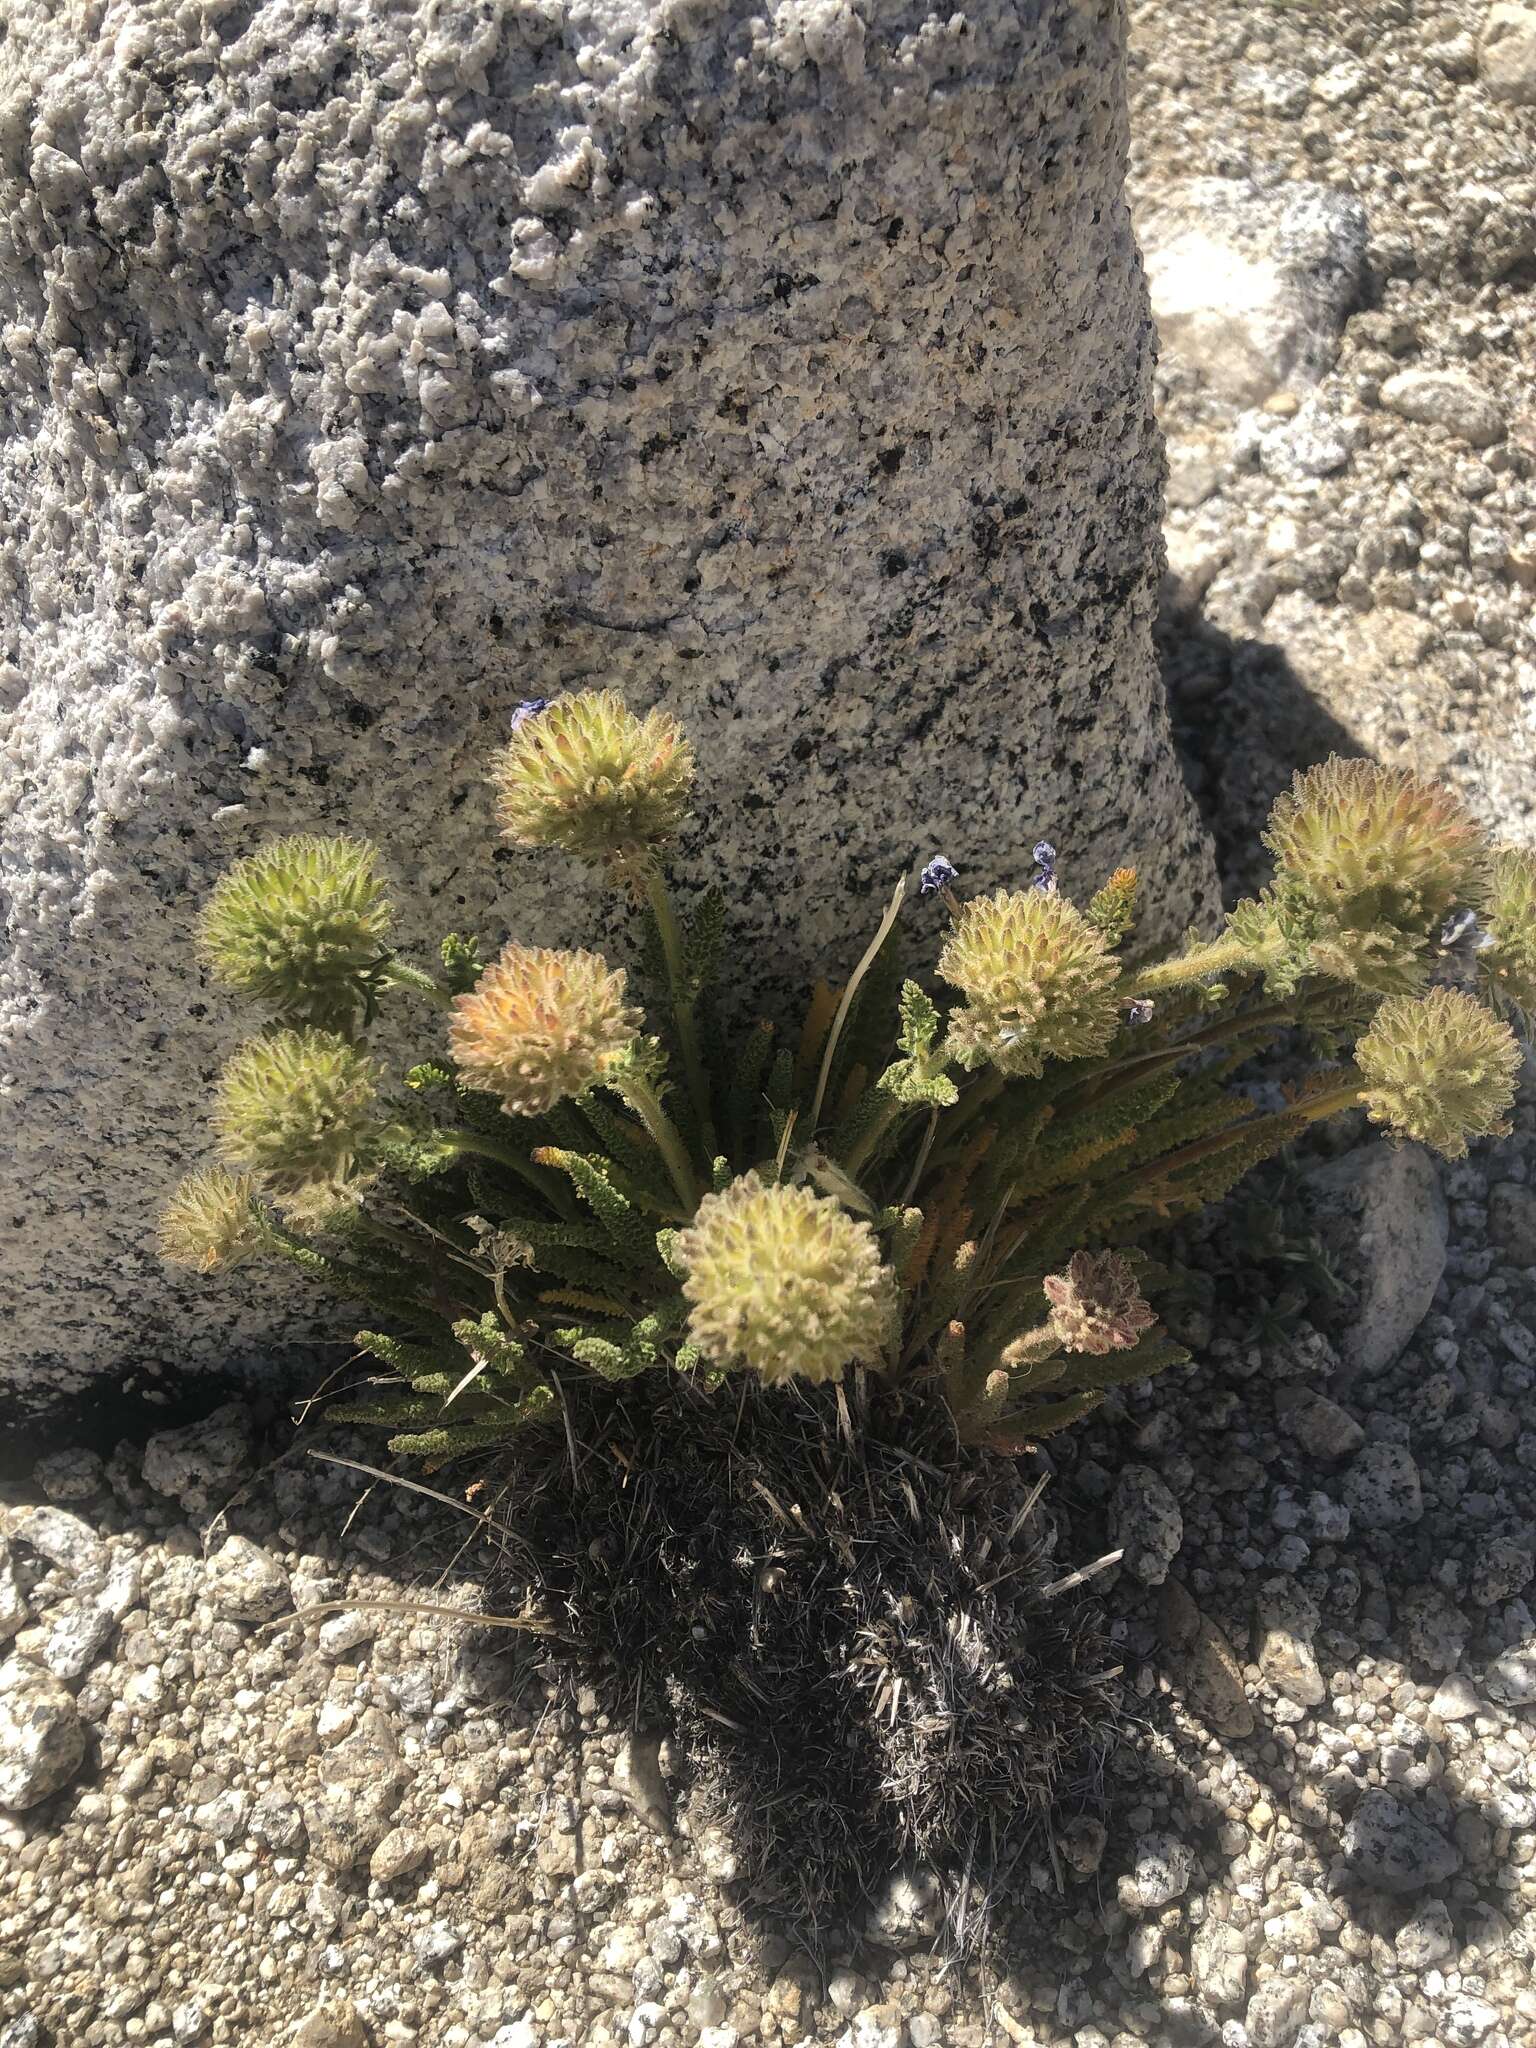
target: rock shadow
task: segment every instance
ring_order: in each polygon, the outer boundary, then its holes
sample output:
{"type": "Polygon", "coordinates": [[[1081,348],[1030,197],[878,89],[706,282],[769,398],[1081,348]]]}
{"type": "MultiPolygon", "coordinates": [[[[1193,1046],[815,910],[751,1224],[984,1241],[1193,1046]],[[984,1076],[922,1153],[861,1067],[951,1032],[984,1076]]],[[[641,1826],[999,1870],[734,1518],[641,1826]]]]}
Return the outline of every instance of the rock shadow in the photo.
{"type": "Polygon", "coordinates": [[[1180,604],[1170,578],[1165,578],[1154,639],[1168,697],[1177,751],[1188,786],[1213,837],[1224,896],[1229,904],[1256,887],[1265,878],[1267,857],[1259,839],[1272,802],[1296,772],[1335,754],[1359,757],[1370,750],[1307,689],[1283,649],[1261,632],[1237,637],[1180,604]]]}

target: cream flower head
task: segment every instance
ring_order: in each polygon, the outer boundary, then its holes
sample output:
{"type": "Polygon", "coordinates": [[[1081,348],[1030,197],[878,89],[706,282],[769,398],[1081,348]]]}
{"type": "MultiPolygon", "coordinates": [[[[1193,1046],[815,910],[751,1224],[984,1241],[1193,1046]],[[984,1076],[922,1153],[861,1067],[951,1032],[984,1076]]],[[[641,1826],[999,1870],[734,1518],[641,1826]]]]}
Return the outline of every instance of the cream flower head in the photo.
{"type": "Polygon", "coordinates": [[[501,829],[510,842],[527,847],[552,846],[624,875],[643,868],[676,835],[686,813],[695,773],[694,751],[676,721],[659,708],[637,717],[614,690],[591,690],[525,708],[492,768],[501,829]]]}
{"type": "Polygon", "coordinates": [[[195,1171],[181,1180],[160,1214],[158,1247],[165,1262],[205,1274],[234,1267],[260,1248],[260,1234],[251,1211],[257,1185],[251,1176],[232,1174],[219,1166],[195,1171]]]}
{"type": "Polygon", "coordinates": [[[1452,1159],[1466,1154],[1469,1138],[1504,1134],[1510,1128],[1502,1119],[1513,1102],[1522,1053],[1509,1027],[1473,998],[1457,990],[1437,987],[1424,997],[1397,996],[1380,1004],[1369,1030],[1355,1045],[1355,1060],[1367,1085],[1362,1099],[1372,1121],[1387,1127],[1393,1134],[1417,1139],[1452,1159]]]}
{"type": "Polygon", "coordinates": [[[1066,1060],[1096,1055],[1109,1047],[1119,1023],[1114,987],[1121,970],[1102,933],[1065,898],[1050,890],[1035,889],[998,893],[966,902],[939,957],[938,973],[963,993],[967,1005],[949,1019],[949,1048],[970,1068],[988,1060],[1009,1076],[1039,1076],[1047,1058],[1066,1060]]]}
{"type": "Polygon", "coordinates": [[[751,1172],[701,1201],[693,1223],[676,1239],[692,1339],[717,1367],[747,1366],[770,1384],[793,1379],[836,1380],[850,1363],[880,1364],[898,1326],[898,1291],[871,1226],[807,1187],[767,1184],[751,1172]]]}

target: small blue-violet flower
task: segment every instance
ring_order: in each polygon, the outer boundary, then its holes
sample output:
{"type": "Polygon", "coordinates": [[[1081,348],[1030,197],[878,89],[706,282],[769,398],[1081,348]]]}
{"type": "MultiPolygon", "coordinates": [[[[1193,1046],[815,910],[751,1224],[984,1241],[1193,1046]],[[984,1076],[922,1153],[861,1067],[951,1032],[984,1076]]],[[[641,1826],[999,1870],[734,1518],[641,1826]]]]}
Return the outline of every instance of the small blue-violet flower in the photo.
{"type": "Polygon", "coordinates": [[[1151,999],[1145,998],[1133,999],[1128,1006],[1126,1014],[1126,1023],[1133,1027],[1143,1026],[1150,1022],[1154,1012],[1154,1005],[1151,999]]]}
{"type": "Polygon", "coordinates": [[[1057,887],[1056,865],[1058,856],[1056,846],[1043,840],[1033,847],[1033,857],[1038,871],[1033,880],[1033,887],[1043,892],[1054,892],[1057,887]]]}
{"type": "Polygon", "coordinates": [[[510,722],[510,731],[514,733],[528,720],[548,708],[552,700],[540,697],[522,701],[517,707],[510,722]]]}
{"type": "Polygon", "coordinates": [[[950,887],[958,878],[958,871],[944,855],[935,855],[922,870],[919,887],[921,894],[937,893],[950,887]]]}

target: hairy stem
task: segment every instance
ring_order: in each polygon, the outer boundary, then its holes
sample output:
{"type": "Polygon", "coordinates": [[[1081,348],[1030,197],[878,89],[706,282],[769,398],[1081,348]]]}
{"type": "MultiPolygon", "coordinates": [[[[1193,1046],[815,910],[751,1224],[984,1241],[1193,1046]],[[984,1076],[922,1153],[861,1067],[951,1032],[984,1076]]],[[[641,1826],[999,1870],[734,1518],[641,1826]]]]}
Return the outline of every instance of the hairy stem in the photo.
{"type": "Polygon", "coordinates": [[[650,1083],[632,1074],[613,1083],[623,1099],[639,1118],[663,1158],[686,1214],[691,1216],[699,1202],[699,1189],[693,1166],[680,1134],[650,1083]]]}
{"type": "Polygon", "coordinates": [[[1184,987],[1211,976],[1249,963],[1248,949],[1237,938],[1227,937],[1193,949],[1177,957],[1140,970],[1126,985],[1127,992],[1133,999],[1154,994],[1160,991],[1184,987]]]}
{"type": "Polygon", "coordinates": [[[482,1156],[507,1168],[535,1189],[563,1215],[570,1216],[574,1210],[564,1187],[557,1177],[536,1165],[515,1147],[487,1135],[461,1128],[437,1131],[437,1137],[456,1152],[482,1156]]]}
{"type": "Polygon", "coordinates": [[[396,959],[390,961],[380,978],[384,986],[409,989],[424,996],[438,1008],[446,1010],[452,1007],[454,999],[452,994],[429,974],[396,959]]]}

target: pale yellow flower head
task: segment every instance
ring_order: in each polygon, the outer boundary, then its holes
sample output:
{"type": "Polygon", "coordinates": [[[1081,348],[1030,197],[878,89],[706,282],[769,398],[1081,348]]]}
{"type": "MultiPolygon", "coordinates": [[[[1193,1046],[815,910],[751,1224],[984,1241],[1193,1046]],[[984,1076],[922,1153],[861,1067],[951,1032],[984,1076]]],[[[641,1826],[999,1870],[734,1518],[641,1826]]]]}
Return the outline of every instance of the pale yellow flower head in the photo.
{"type": "Polygon", "coordinates": [[[966,902],[940,955],[938,973],[963,993],[967,1006],[951,1015],[948,1049],[971,1068],[987,1060],[1009,1076],[1037,1076],[1048,1059],[1068,1060],[1103,1053],[1115,1035],[1119,1020],[1114,988],[1121,970],[1102,932],[1067,900],[1052,891],[1034,889],[999,893],[966,902]]]}
{"type": "Polygon", "coordinates": [[[234,1267],[260,1249],[261,1235],[251,1209],[257,1186],[250,1176],[232,1174],[218,1166],[192,1172],[179,1183],[159,1216],[159,1249],[164,1261],[205,1274],[234,1267]]]}
{"type": "Polygon", "coordinates": [[[1343,927],[1364,933],[1381,926],[1429,938],[1453,908],[1478,903],[1486,884],[1488,853],[1483,833],[1456,794],[1400,768],[1336,757],[1296,775],[1291,789],[1276,800],[1264,837],[1284,877],[1302,884],[1311,902],[1343,927]]]}
{"type": "Polygon", "coordinates": [[[1452,1159],[1465,1155],[1470,1138],[1504,1134],[1510,1127],[1502,1120],[1513,1103],[1521,1049],[1507,1025],[1473,998],[1457,990],[1437,987],[1424,997],[1396,996],[1380,1004],[1369,1031],[1355,1044],[1355,1060],[1367,1085],[1362,1096],[1370,1118],[1397,1136],[1415,1138],[1452,1159]]]}
{"type": "Polygon", "coordinates": [[[636,716],[614,690],[590,690],[525,709],[492,766],[501,829],[510,842],[525,847],[555,846],[585,861],[627,874],[644,867],[677,833],[686,814],[695,774],[694,752],[676,720],[660,709],[636,716]]]}
{"type": "Polygon", "coordinates": [[[881,1364],[899,1321],[897,1283],[870,1225],[808,1188],[766,1184],[755,1174],[746,1174],[701,1202],[692,1225],[677,1237],[691,1337],[713,1364],[724,1367],[746,1366],[770,1384],[798,1377],[813,1381],[837,1380],[850,1363],[881,1364]]]}

